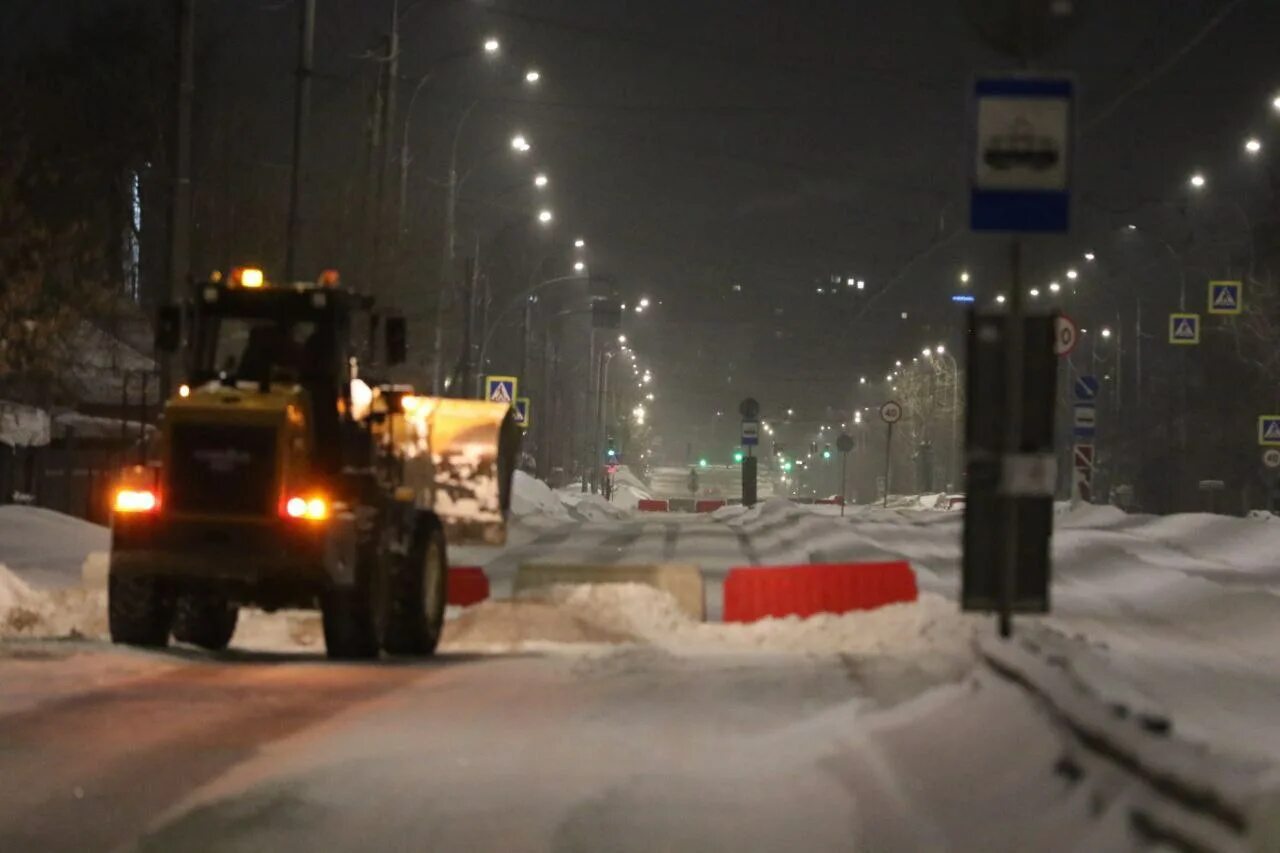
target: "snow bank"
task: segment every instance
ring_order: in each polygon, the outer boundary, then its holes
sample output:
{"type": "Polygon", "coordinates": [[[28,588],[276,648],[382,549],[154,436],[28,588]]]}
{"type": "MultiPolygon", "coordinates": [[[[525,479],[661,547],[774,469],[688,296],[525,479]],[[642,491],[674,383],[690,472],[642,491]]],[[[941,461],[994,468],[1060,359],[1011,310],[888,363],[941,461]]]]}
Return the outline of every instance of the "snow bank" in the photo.
{"type": "Polygon", "coordinates": [[[68,637],[107,638],[106,595],[105,590],[89,590],[77,587],[47,591],[34,589],[6,567],[0,563],[0,638],[14,637],[64,638],[68,637]]]}
{"type": "Polygon", "coordinates": [[[764,651],[805,654],[839,654],[893,656],[938,655],[969,658],[972,635],[982,619],[958,613],[953,603],[940,596],[924,592],[918,602],[840,615],[822,614],[808,618],[765,619],[748,625],[698,622],[682,612],[669,594],[644,585],[630,584],[559,586],[508,601],[489,601],[471,608],[445,629],[445,648],[474,651],[514,651],[549,643],[633,643],[658,647],[675,654],[764,651]]]}
{"type": "Polygon", "coordinates": [[[591,522],[606,521],[628,517],[630,513],[625,508],[612,504],[599,495],[566,489],[556,493],[560,501],[568,511],[569,516],[576,520],[591,522]]]}
{"type": "Polygon", "coordinates": [[[109,549],[110,533],[108,528],[50,510],[31,506],[3,505],[0,509],[0,562],[38,586],[65,586],[77,583],[86,560],[109,549]]]}
{"type": "Polygon", "coordinates": [[[512,490],[511,514],[516,517],[542,515],[570,519],[569,514],[558,495],[543,482],[518,469],[514,474],[512,490]]]}

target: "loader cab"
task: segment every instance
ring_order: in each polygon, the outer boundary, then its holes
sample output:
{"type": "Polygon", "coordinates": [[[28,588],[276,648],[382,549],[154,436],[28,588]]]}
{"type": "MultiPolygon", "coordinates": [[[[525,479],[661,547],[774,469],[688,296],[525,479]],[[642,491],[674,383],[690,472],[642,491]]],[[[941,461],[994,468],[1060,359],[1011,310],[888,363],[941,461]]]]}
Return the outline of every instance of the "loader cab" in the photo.
{"type": "Polygon", "coordinates": [[[371,300],[325,286],[247,287],[234,281],[208,283],[197,288],[190,318],[188,377],[193,387],[214,383],[251,393],[285,385],[298,385],[307,392],[311,406],[312,431],[320,467],[335,473],[341,466],[343,433],[353,427],[342,414],[350,411],[349,380],[362,355],[351,343],[353,327],[361,314],[368,314],[371,300]]]}

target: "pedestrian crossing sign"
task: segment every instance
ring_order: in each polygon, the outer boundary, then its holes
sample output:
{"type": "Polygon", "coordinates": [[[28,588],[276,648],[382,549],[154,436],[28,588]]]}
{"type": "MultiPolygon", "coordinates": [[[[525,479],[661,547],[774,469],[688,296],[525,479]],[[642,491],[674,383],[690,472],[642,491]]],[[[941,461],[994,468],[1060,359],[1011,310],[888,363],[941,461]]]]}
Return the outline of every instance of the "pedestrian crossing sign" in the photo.
{"type": "Polygon", "coordinates": [[[1280,446],[1280,415],[1264,415],[1258,417],[1258,442],[1260,446],[1280,446]]]}
{"type": "Polygon", "coordinates": [[[1209,281],[1208,314],[1235,315],[1242,313],[1242,281],[1209,281]]]}
{"type": "Polygon", "coordinates": [[[513,405],[517,397],[518,378],[510,376],[486,376],[485,383],[485,399],[491,402],[513,405]]]}
{"type": "Polygon", "coordinates": [[[523,429],[527,430],[531,425],[531,404],[529,398],[525,397],[520,397],[515,400],[514,419],[516,424],[523,429]]]}
{"type": "Polygon", "coordinates": [[[1169,343],[1177,345],[1197,345],[1200,341],[1200,315],[1192,313],[1175,313],[1170,315],[1169,332],[1169,343]]]}

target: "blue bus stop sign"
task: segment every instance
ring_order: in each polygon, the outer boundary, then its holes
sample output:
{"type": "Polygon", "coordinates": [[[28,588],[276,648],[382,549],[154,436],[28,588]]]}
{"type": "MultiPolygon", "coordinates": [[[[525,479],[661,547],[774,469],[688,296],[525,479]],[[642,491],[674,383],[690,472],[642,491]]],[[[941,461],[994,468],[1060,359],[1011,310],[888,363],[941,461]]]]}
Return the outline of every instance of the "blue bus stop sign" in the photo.
{"type": "Polygon", "coordinates": [[[973,92],[973,149],[971,165],[971,230],[1013,233],[1052,233],[1069,231],[1074,81],[1066,76],[1042,77],[1012,75],[977,79],[973,92]]]}

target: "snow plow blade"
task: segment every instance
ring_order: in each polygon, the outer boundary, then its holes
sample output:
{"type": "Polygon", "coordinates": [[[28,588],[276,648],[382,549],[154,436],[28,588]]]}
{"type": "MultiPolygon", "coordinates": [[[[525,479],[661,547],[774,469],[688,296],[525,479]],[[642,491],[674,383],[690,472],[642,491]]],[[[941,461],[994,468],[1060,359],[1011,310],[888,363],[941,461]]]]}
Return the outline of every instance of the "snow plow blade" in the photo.
{"type": "Polygon", "coordinates": [[[509,405],[476,400],[423,397],[404,404],[403,418],[397,419],[395,440],[404,463],[403,499],[412,499],[417,507],[433,511],[444,526],[449,545],[477,544],[502,545],[506,540],[506,517],[510,507],[512,480],[519,450],[520,434],[509,405]]]}
{"type": "Polygon", "coordinates": [[[693,619],[700,621],[705,619],[704,581],[697,566],[687,564],[593,565],[539,563],[521,565],[516,574],[514,589],[515,594],[562,585],[634,583],[650,586],[666,592],[674,598],[678,606],[693,619]]]}

